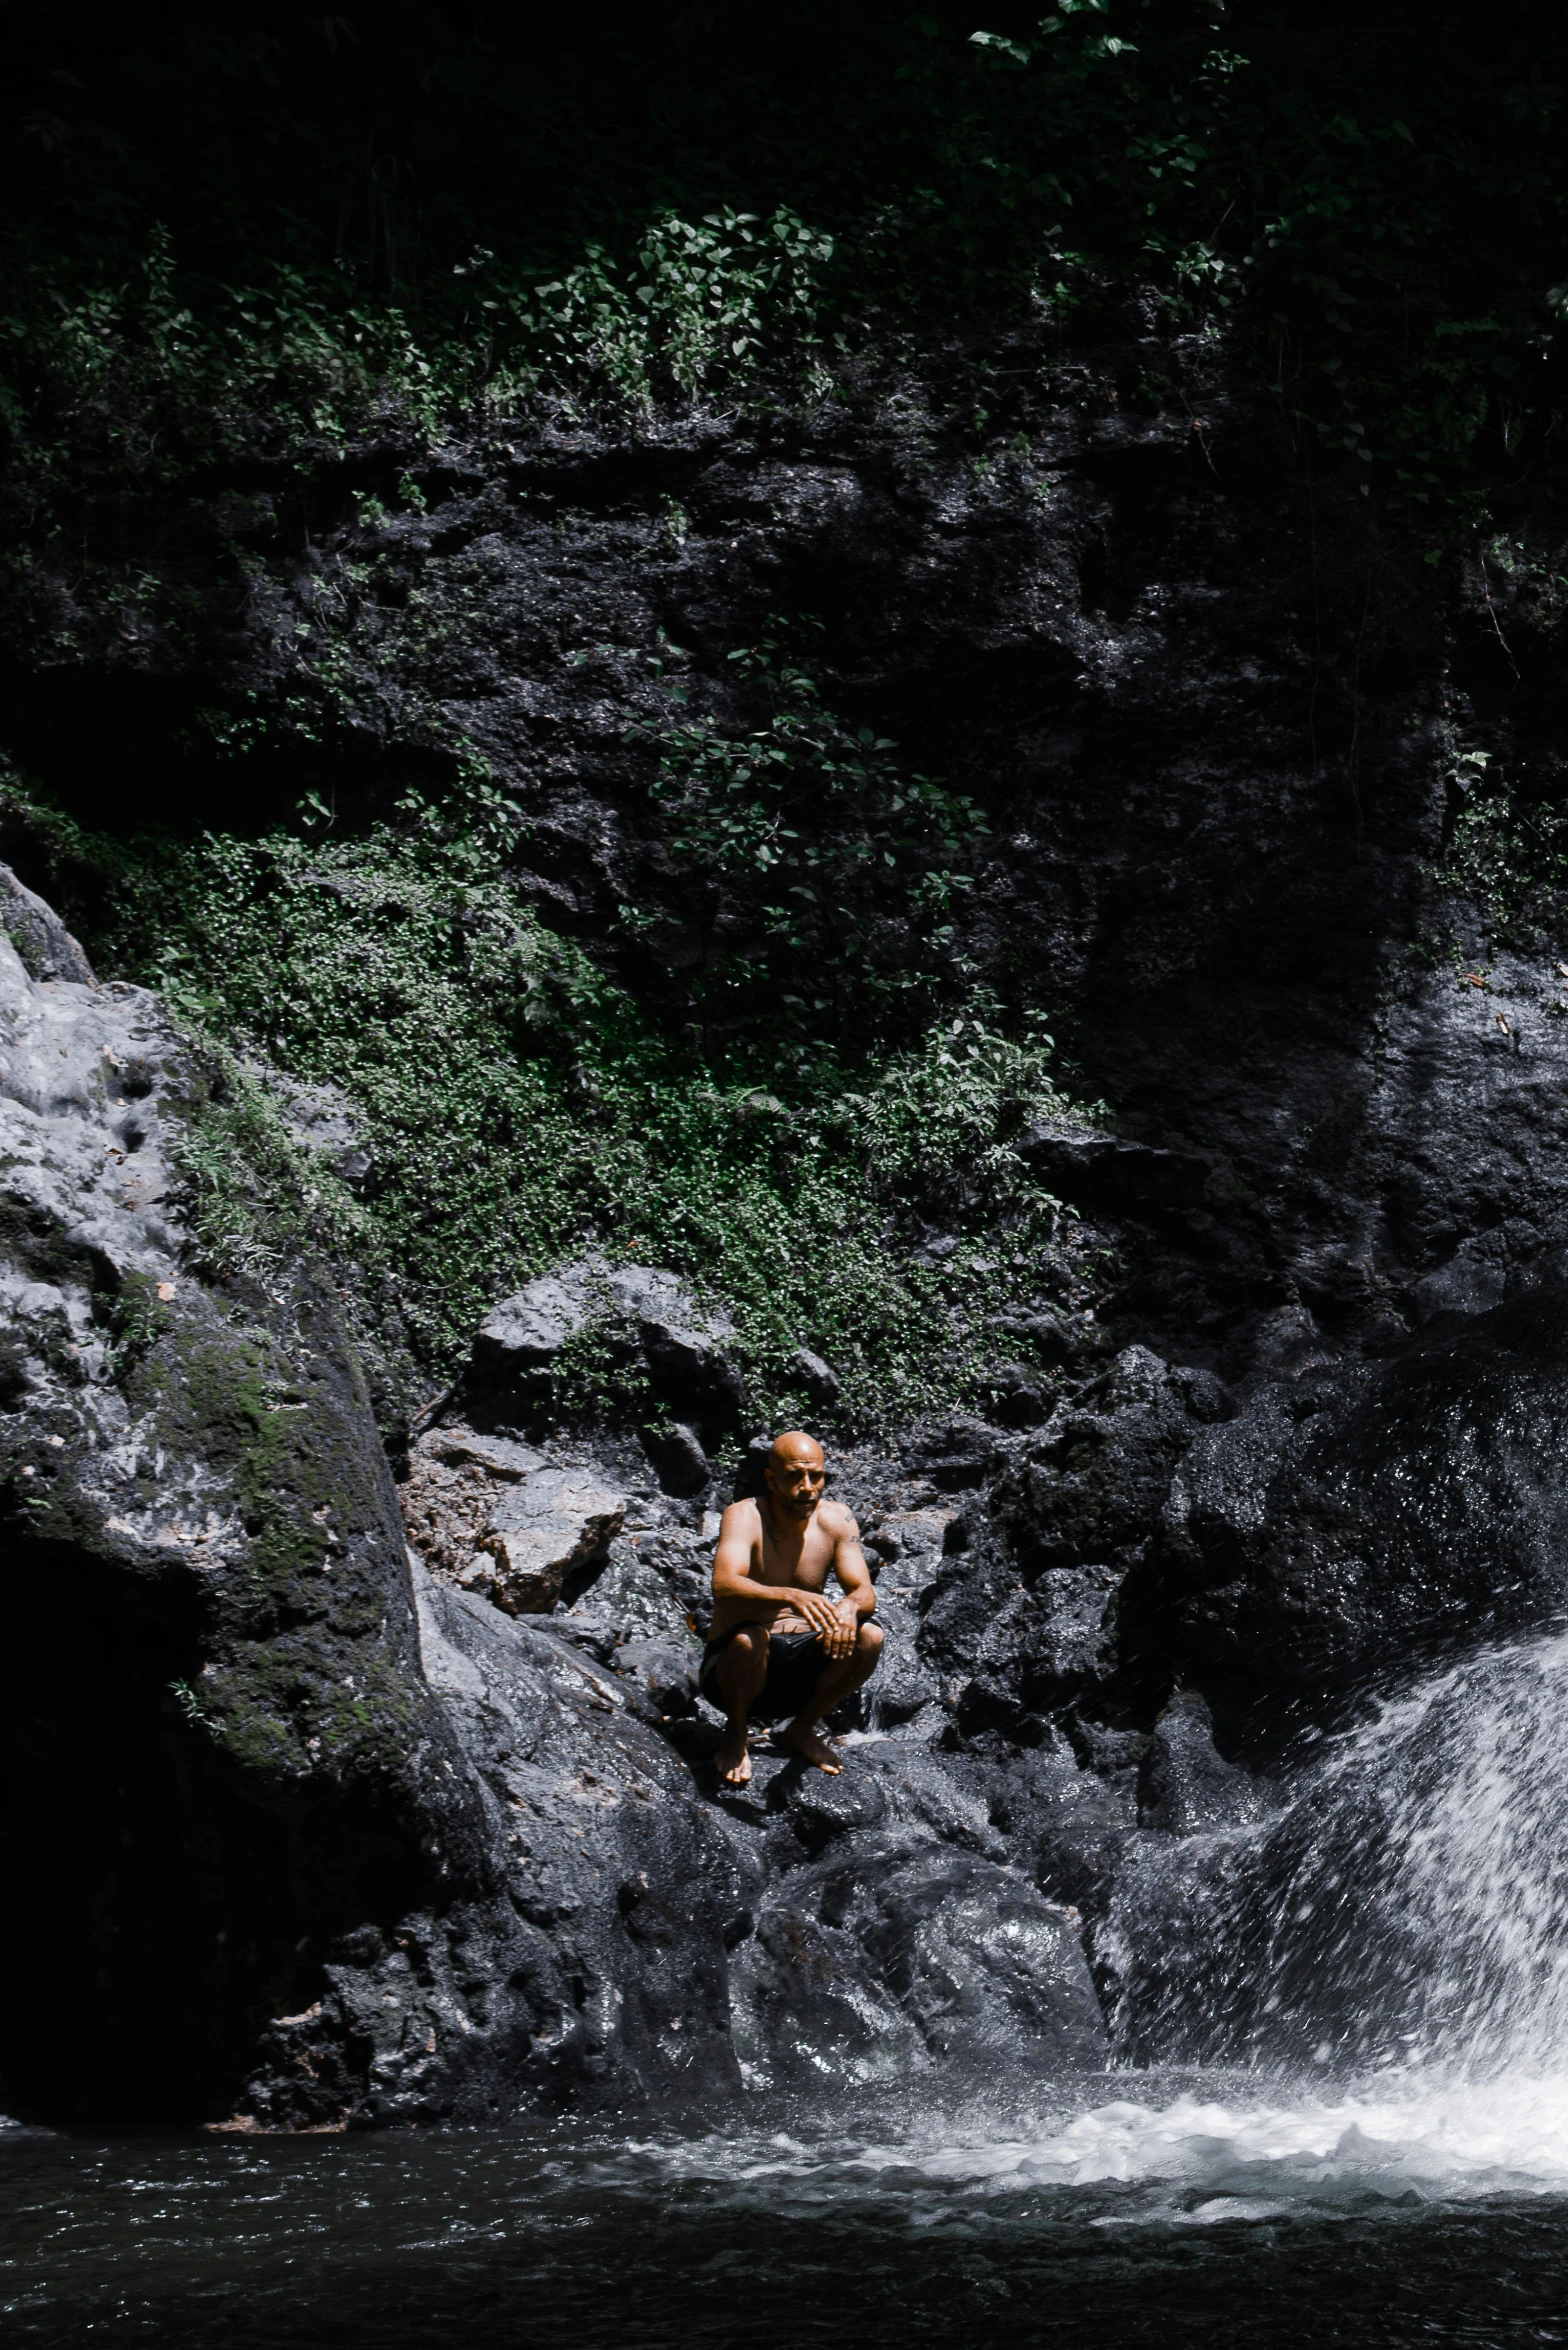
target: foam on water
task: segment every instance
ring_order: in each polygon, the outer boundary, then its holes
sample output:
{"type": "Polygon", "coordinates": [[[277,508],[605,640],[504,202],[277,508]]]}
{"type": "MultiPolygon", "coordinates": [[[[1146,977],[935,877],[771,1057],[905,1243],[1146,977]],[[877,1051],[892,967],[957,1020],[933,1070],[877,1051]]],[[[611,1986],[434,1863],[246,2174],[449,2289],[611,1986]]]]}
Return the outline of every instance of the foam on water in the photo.
{"type": "Polygon", "coordinates": [[[1547,2078],[1504,2076],[1483,2084],[1415,2076],[1371,2083],[1338,2097],[1218,2097],[1190,2087],[1165,2103],[1138,2097],[1115,2098],[1033,2131],[944,2133],[939,2124],[877,2139],[807,2138],[786,2132],[741,2143],[731,2137],[643,2146],[636,2151],[668,2173],[719,2183],[743,2197],[749,2189],[784,2190],[787,2201],[897,2192],[916,2202],[923,2188],[1002,2199],[1024,2191],[1120,2186],[1172,2189],[1179,2199],[1146,2206],[1142,2215],[1204,2224],[1276,2215],[1309,2201],[1321,2208],[1374,2196],[1448,2202],[1504,2195],[1568,2195],[1568,2074],[1547,2078]]]}
{"type": "Polygon", "coordinates": [[[1230,2103],[1187,2092],[1165,2106],[1129,2099],[1096,2106],[1040,2139],[913,2151],[909,2146],[866,2149],[859,2159],[869,2167],[910,2163],[949,2179],[1032,2181],[1039,2184],[1085,2185],[1109,2181],[1215,2185],[1242,2177],[1275,2190],[1370,2185],[1385,2193],[1411,2187],[1449,2196],[1517,2191],[1568,2192],[1568,2075],[1551,2079],[1501,2078],[1482,2086],[1415,2079],[1327,2101],[1230,2103]]]}

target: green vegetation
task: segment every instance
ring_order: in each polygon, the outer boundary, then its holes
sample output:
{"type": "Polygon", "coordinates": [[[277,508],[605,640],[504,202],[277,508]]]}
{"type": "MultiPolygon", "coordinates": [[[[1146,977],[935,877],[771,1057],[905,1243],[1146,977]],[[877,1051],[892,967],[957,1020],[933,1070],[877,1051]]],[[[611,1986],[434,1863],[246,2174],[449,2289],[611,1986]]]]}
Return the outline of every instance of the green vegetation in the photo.
{"type": "MultiPolygon", "coordinates": [[[[725,939],[713,938],[687,996],[705,1041],[717,1034],[792,1031],[814,1047],[838,1048],[849,1036],[908,1032],[913,1014],[963,990],[949,910],[973,882],[961,868],[989,827],[975,800],[898,766],[892,741],[840,723],[805,667],[784,657],[777,635],[761,648],[737,648],[728,658],[759,706],[760,724],[735,730],[683,712],[684,692],[676,687],[660,722],[635,727],[660,753],[651,797],[666,819],[674,868],[704,885],[711,914],[724,925],[725,939]]],[[[623,918],[634,931],[642,918],[630,908],[623,918]]]]}
{"type": "Polygon", "coordinates": [[[119,914],[115,936],[100,943],[119,967],[154,977],[198,1028],[300,1080],[342,1090],[371,1166],[357,1199],[330,1161],[291,1138],[274,1097],[233,1060],[220,1096],[194,1113],[181,1161],[198,1236],[213,1271],[265,1280],[273,1258],[305,1236],[354,1267],[355,1311],[389,1362],[445,1371],[483,1309],[510,1286],[593,1244],[625,1259],[668,1263],[735,1308],[765,1395],[788,1398],[791,1354],[804,1342],[841,1370],[849,1415],[863,1425],[972,1391],[987,1362],[986,1319],[1002,1305],[1060,1280],[1059,1212],[1009,1146],[1032,1119],[1077,1117],[1052,1083],[1050,1039],[1027,1021],[1008,1034],[999,1009],[981,999],[943,1016],[906,1049],[763,1046],[760,1032],[711,1055],[658,1029],[583,951],[546,932],[507,884],[504,843],[492,824],[441,828],[417,799],[357,839],[213,835],[187,845],[100,843],[68,831],[79,864],[95,856],[112,868],[119,914]],[[926,1259],[919,1244],[935,1223],[947,1253],[926,1259]]]}
{"type": "MultiPolygon", "coordinates": [[[[1136,296],[1155,332],[1240,339],[1309,458],[1409,514],[1468,527],[1558,412],[1568,197],[1554,149],[1568,39],[1558,12],[1532,5],[1411,26],[1402,12],[1359,11],[1342,38],[1307,11],[1206,0],[1065,0],[1050,14],[1004,9],[990,30],[960,14],[804,3],[741,27],[657,6],[584,35],[392,5],[370,31],[340,17],[98,29],[39,21],[10,60],[18,104],[0,140],[7,227],[0,239],[0,415],[33,535],[115,477],[165,480],[226,450],[293,449],[302,461],[393,423],[433,442],[457,419],[516,418],[551,407],[757,394],[773,401],[832,383],[850,359],[974,321],[1033,321],[1070,342],[1136,296]]],[[[946,364],[955,409],[984,440],[997,398],[984,361],[946,364]]],[[[1192,348],[1117,395],[1156,406],[1179,399],[1192,348]]]]}
{"type": "Polygon", "coordinates": [[[1489,941],[1526,944],[1538,933],[1546,910],[1559,911],[1568,885],[1568,813],[1538,790],[1530,789],[1530,779],[1498,768],[1487,753],[1457,753],[1450,777],[1455,804],[1446,850],[1435,876],[1442,889],[1472,912],[1489,941]]]}
{"type": "MultiPolygon", "coordinates": [[[[354,510],[367,540],[280,653],[272,700],[197,716],[237,756],[229,829],[90,834],[36,791],[9,795],[104,968],[160,983],[228,1067],[219,1095],[192,1113],[182,1169],[209,1263],[259,1280],[306,1233],[355,1269],[353,1308],[401,1392],[446,1368],[479,1310],[502,1289],[588,1246],[672,1264],[739,1311],[763,1389],[784,1407],[799,1343],[830,1357],[861,1425],[983,1390],[988,1315],[1064,1278],[1059,1216],[1010,1147],[1031,1117],[1068,1116],[1038,1017],[981,994],[955,943],[985,811],[825,705],[798,636],[731,650],[733,693],[696,708],[661,686],[650,809],[701,952],[679,984],[550,935],[508,879],[516,818],[424,683],[433,634],[458,627],[483,578],[429,585],[372,543],[389,505],[422,514],[436,448],[591,425],[656,442],[670,413],[726,407],[760,435],[917,373],[926,430],[988,468],[1006,459],[1016,392],[1193,418],[1219,363],[1271,401],[1304,473],[1350,488],[1437,564],[1501,544],[1493,513],[1560,436],[1568,187],[1553,150],[1568,43],[1558,12],[1531,5],[1421,27],[1392,9],[1325,36],[1316,12],[1205,0],[1061,0],[1050,15],[803,6],[791,13],[646,9],[582,33],[392,4],[369,27],[338,16],[26,29],[11,60],[16,110],[0,127],[1,638],[24,669],[158,617],[167,643],[193,643],[200,596],[173,529],[148,558],[147,515],[227,498],[226,579],[239,597],[354,510]],[[243,803],[247,759],[309,750],[318,776],[351,732],[444,766],[447,781],[339,824],[318,794],[288,824],[243,803]],[[248,1060],[344,1096],[369,1165],[354,1177],[298,1138],[248,1060]]],[[[1561,859],[1559,819],[1457,759],[1448,882],[1505,918],[1561,859]]],[[[621,945],[665,918],[626,906],[621,945]]]]}

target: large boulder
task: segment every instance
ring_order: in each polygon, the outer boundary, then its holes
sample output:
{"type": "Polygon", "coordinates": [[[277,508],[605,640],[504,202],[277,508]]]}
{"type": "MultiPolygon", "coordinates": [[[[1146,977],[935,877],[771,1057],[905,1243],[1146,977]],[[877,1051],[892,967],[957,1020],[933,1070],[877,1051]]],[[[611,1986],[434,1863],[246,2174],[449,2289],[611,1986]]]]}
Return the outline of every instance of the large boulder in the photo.
{"type": "Polygon", "coordinates": [[[1331,1707],[1368,1675],[1492,1631],[1504,1631],[1554,1615],[1568,1594],[1568,1496],[1560,1434],[1568,1408],[1568,1271],[1561,1269],[1492,1310],[1435,1317],[1430,1331],[1385,1361],[1329,1367],[1263,1387],[1237,1419],[1199,1431],[1176,1471],[1161,1537],[1124,1606],[1124,1638],[1167,1673],[1183,1674],[1211,1700],[1223,1743],[1243,1738],[1267,1747],[1292,1723],[1331,1707]]]}
{"type": "Polygon", "coordinates": [[[223,1079],[146,991],[30,972],[0,937],[0,1550],[11,1665],[0,1743],[8,1790],[0,1841],[12,1914],[0,2006],[0,2076],[6,2108],[37,2118],[206,2119],[238,2129],[338,2128],[380,2119],[494,2119],[543,2102],[712,2097],[739,2087],[728,2029],[726,1946],[750,1931],[763,1870],[665,1732],[697,1649],[672,1581],[620,1531],[630,1491],[614,1474],[457,1423],[420,1444],[433,1572],[414,1570],[386,1457],[330,1288],[285,1250],[268,1258],[264,1283],[222,1274],[202,1257],[184,1212],[183,1162],[194,1120],[224,1117],[223,1079]],[[502,1609],[575,1574],[591,1584],[578,1613],[513,1619],[502,1609]],[[476,1553],[496,1570],[494,1590],[462,1586],[476,1553]],[[452,1548],[466,1510],[479,1540],[452,1548]]]}
{"type": "MultiPolygon", "coordinates": [[[[1087,1704],[1091,1711],[1147,1701],[1147,1693],[1128,1671],[1122,1619],[1124,1590],[1160,1532],[1175,1470],[1202,1431],[1222,1421],[1233,1407],[1223,1385],[1207,1370],[1167,1364],[1142,1345],[1125,1348],[1107,1369],[1063,1398],[1042,1428],[994,1449],[989,1487],[946,1530],[947,1565],[922,1594],[918,1654],[937,1674],[964,1731],[1005,1730],[1038,1742],[1041,1718],[1087,1704]]],[[[1136,1667],[1147,1676],[1152,1662],[1140,1655],[1136,1667]]]]}
{"type": "Polygon", "coordinates": [[[1042,1429],[1017,1448],[992,1495],[992,1511],[1007,1530],[1025,1573],[1095,1563],[1127,1568],[1159,1525],[1173,1470],[1202,1426],[1225,1418],[1231,1406],[1220,1383],[1207,1371],[1169,1365],[1144,1346],[1126,1347],[1107,1370],[1065,1399],[1042,1429]]]}
{"type": "Polygon", "coordinates": [[[525,1404],[549,1393],[548,1381],[574,1343],[596,1332],[613,1366],[624,1374],[629,1394],[650,1393],[655,1400],[650,1449],[661,1468],[668,1454],[672,1490],[698,1490],[707,1480],[702,1437],[735,1429],[745,1406],[746,1389],[734,1325],[726,1316],[703,1308],[673,1272],[636,1265],[614,1266],[592,1255],[530,1284],[491,1309],[475,1336],[468,1385],[481,1400],[494,1391],[515,1395],[525,1404]],[[670,1441],[669,1415],[695,1424],[678,1430],[686,1445],[670,1441]],[[681,1483],[688,1457],[693,1473],[681,1483]]]}
{"type": "Polygon", "coordinates": [[[823,1860],[787,1875],[732,1969],[739,2038],[752,2076],[771,2086],[875,2081],[945,2067],[967,2088],[1050,2076],[1103,2064],[1107,2050],[1103,2023],[1074,1919],[1006,1865],[959,1850],[917,1829],[869,1826],[834,1842],[823,1860]]]}
{"type": "Polygon", "coordinates": [[[262,1283],[204,1277],[180,1205],[183,1138],[219,1079],[145,990],[95,984],[33,906],[23,905],[34,977],[9,939],[0,939],[0,1536],[11,1672],[0,1737],[8,1793],[0,1839],[12,1915],[26,1927],[7,1937],[0,2004],[0,2066],[10,2107],[42,2115],[220,2113],[255,2056],[264,2019],[310,2006],[334,1941],[366,1919],[443,1906],[489,1874],[477,1795],[421,1671],[402,1529],[364,1387],[328,1292],[298,1259],[272,1262],[262,1283]]]}
{"type": "Polygon", "coordinates": [[[416,1572],[420,1660],[481,1806],[497,1879],[491,1896],[364,1927],[332,1953],[314,2011],[275,2031],[272,2060],[245,2092],[244,2113],[265,2126],[296,2118],[299,2098],[279,2091],[294,2067],[312,2083],[321,2106],[372,2121],[493,2121],[542,2104],[623,2105],[652,2098],[706,2105],[739,2089],[728,2019],[727,1949],[752,1929],[763,1871],[746,1843],[701,1796],[645,1694],[554,1621],[509,1618],[476,1594],[435,1582],[416,1572]]]}
{"type": "Polygon", "coordinates": [[[555,1461],[513,1439],[477,1432],[460,1423],[428,1430],[416,1442],[400,1497],[410,1540],[432,1573],[474,1590],[509,1614],[546,1613],[556,1606],[569,1579],[605,1560],[626,1519],[627,1496],[602,1484],[591,1469],[555,1461]]]}

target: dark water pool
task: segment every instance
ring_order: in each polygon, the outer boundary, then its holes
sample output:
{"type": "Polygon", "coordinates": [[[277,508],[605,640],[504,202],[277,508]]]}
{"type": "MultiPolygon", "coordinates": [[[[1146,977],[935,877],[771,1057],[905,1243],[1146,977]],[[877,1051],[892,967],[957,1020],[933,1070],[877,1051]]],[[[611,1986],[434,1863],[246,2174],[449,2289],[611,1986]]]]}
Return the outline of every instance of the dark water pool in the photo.
{"type": "Polygon", "coordinates": [[[0,2306],[6,2343],[414,2350],[777,2345],[1163,2345],[1568,2343],[1568,2163],[1558,2176],[1568,2084],[1534,2082],[1474,2094],[1419,2086],[1294,2104],[1207,2085],[1118,2080],[1025,2123],[904,2117],[860,2135],[754,2128],[726,2138],[559,2127],[508,2133],[313,2139],[0,2137],[0,2306]]]}

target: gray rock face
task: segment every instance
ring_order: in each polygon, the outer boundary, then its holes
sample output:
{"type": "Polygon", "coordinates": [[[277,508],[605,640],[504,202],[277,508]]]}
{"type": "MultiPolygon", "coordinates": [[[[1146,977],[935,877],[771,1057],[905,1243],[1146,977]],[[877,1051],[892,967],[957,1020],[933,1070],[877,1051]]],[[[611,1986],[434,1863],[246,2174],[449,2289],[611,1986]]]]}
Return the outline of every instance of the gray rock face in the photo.
{"type": "Polygon", "coordinates": [[[30,977],[40,981],[65,980],[88,986],[97,984],[86,954],[48,903],[23,884],[8,866],[0,866],[0,923],[30,977]]]}
{"type": "Polygon", "coordinates": [[[1095,1134],[1034,1127],[1016,1145],[1018,1153],[1060,1197],[1079,1206],[1154,1215],[1201,1205],[1208,1188],[1211,1168],[1198,1156],[1095,1134]]]}
{"type": "MultiPolygon", "coordinates": [[[[1156,1883],[1163,1846],[1254,1815],[1258,1782],[1215,1750],[1258,1745],[1254,1716],[1423,1642],[1559,1604],[1567,1544],[1555,1458],[1568,1288],[1518,1248],[1472,1253],[1504,1286],[1434,1303],[1424,1336],[1383,1356],[1269,1381],[1237,1403],[1213,1375],[1132,1345],[1022,1435],[966,1418],[924,1432],[861,1510],[888,1643],[886,1666],[841,1719],[851,1767],[834,1781],[761,1748],[749,1790],[720,1789],[695,1675],[716,1516],[656,1490],[629,1435],[615,1458],[522,1441],[484,1383],[413,1444],[402,1522],[351,1354],[303,1270],[277,1270],[264,1293],[198,1278],[179,1207],[179,1133],[207,1075],[145,994],[31,976],[0,944],[4,1036],[0,1446],[13,1625],[29,1662],[71,1653],[71,1681],[30,1670],[1,1729],[20,1801],[6,1829],[9,1877],[51,1928],[7,1957],[6,2097],[41,2116],[83,2110],[90,2083],[123,2111],[222,2114],[241,2129],[500,2117],[549,2104],[717,2107],[747,2092],[1039,2079],[1103,2059],[1105,2038],[1079,1935],[1127,1883],[1156,1883]],[[68,2061],[38,2062],[90,2008],[68,2061]]],[[[729,1338],[662,1273],[630,1267],[607,1292],[647,1366],[677,1392],[729,1338]]],[[[571,1336],[540,1284],[498,1322],[519,1361],[571,1336]]],[[[590,1284],[560,1285],[574,1314],[590,1284]]]]}
{"type": "Polygon", "coordinates": [[[1052,2076],[1104,2063],[1104,2027],[1073,1920],[1012,1870],[904,1833],[868,1831],[834,1844],[825,1860],[786,1879],[736,1969],[737,2042],[756,2085],[821,2089],[839,2079],[864,2084],[950,2068],[974,2086],[1052,2076]]]}
{"type": "MultiPolygon", "coordinates": [[[[706,412],[624,445],[584,422],[436,452],[423,472],[434,511],[377,526],[371,586],[358,526],[287,551],[247,622],[212,632],[39,653],[35,718],[78,678],[158,665],[165,687],[283,702],[313,679],[312,600],[343,592],[333,671],[369,744],[416,703],[478,746],[529,826],[527,893],[598,937],[627,902],[661,914],[650,952],[673,1002],[705,913],[647,818],[648,750],[628,721],[662,722],[665,663],[715,724],[746,724],[726,656],[760,640],[780,577],[823,622],[822,654],[883,730],[992,815],[955,944],[982,979],[1073,1012],[1074,1056],[1126,1132],[1033,1129],[1018,1146],[1108,1252],[1094,1313],[1011,1315],[995,1353],[1077,1382],[999,1375],[983,1421],[956,1421],[896,1464],[906,1490],[867,1522],[890,1647],[855,1714],[854,1772],[830,1787],[765,1760],[748,1798],[716,1794],[691,1677],[712,1538],[698,1520],[720,1438],[746,1434],[733,1334],[660,1271],[582,1263],[531,1285],[486,1321],[466,1402],[538,1382],[595,1317],[659,1405],[644,1441],[677,1508],[604,1539],[613,1510],[491,1513],[565,1464],[482,1452],[422,1458],[479,1496],[497,1549],[437,1547],[417,1646],[400,1525],[351,1361],[323,1297],[296,1267],[259,1292],[196,1279],[162,1151],[199,1073],[149,997],[93,988],[49,910],[4,890],[4,997],[0,1457],[18,1693],[0,1728],[16,1790],[4,1861],[48,1934],[6,1957],[8,2096],[58,2115],[92,2078],[145,2114],[168,2048],[193,2047],[168,2109],[237,2093],[261,2120],[500,2113],[533,2099],[737,2094],[741,2065],[780,2084],[988,2063],[1008,2034],[1042,2063],[1076,2031],[1061,1930],[1030,1903],[1103,1910],[1114,1882],[1253,1798],[1233,1762],[1368,1673],[1561,1605],[1563,1305],[1552,1259],[1568,1234],[1568,1037],[1555,936],[1435,965],[1429,951],[1456,735],[1520,764],[1555,762],[1558,644],[1503,578],[1458,590],[1397,545],[1357,497],[1293,470],[1272,402],[1135,324],[1105,368],[1183,366],[1207,430],[1111,404],[1088,356],[1008,353],[1009,415],[982,470],[934,396],[859,388],[766,431],[706,412]],[[1500,718],[1476,689],[1502,608],[1525,687],[1500,718]],[[465,620],[400,646],[388,675],[386,610],[414,598],[465,620]],[[459,1577],[477,1555],[489,1584],[554,1604],[514,1619],[459,1577]],[[688,525],[677,543],[652,513],[673,467],[688,525]]],[[[233,523],[184,516],[181,563],[231,563],[233,523]]],[[[73,589],[63,569],[40,604],[70,633],[73,589]]],[[[285,509],[258,493],[267,562],[285,509]]],[[[589,1481],[629,1503],[624,1462],[589,1481]]]]}
{"type": "Polygon", "coordinates": [[[1567,1405],[1568,1283],[1558,1271],[1509,1303],[1444,1324],[1388,1361],[1262,1389],[1239,1419],[1201,1432],[1181,1464],[1141,1607],[1149,1609],[1141,1637],[1198,1679],[1234,1735],[1251,1710],[1275,1707],[1282,1697],[1317,1705],[1369,1670],[1434,1653],[1458,1638],[1547,1619],[1568,1593],[1568,1499],[1561,1472],[1560,1430],[1567,1405]]]}
{"type": "Polygon", "coordinates": [[[1125,1349],[1106,1373],[1072,1395],[1039,1433],[1028,1438],[1004,1473],[995,1500],[1026,1571],[1103,1562],[1129,1566],[1158,1525],[1174,1468],[1202,1426],[1227,1411],[1223,1390],[1209,1373],[1173,1369],[1144,1346],[1125,1349]]]}
{"type": "Polygon", "coordinates": [[[823,1408],[830,1407],[838,1398],[841,1385],[838,1375],[823,1358],[807,1348],[799,1347],[792,1358],[792,1367],[800,1385],[813,1403],[823,1408]]]}
{"type": "Polygon", "coordinates": [[[325,1298],[300,1267],[275,1267],[265,1289],[213,1287],[194,1274],[177,1202],[182,1123],[213,1077],[144,990],[30,975],[10,941],[0,941],[0,1505],[12,1685],[0,1730],[9,1791],[3,1834],[7,1885],[34,1925],[7,1943],[1,2068],[12,2104],[56,2114],[213,2111],[256,2047],[256,2015],[306,2007],[333,1936],[365,1911],[439,1900],[486,1870],[473,1793],[450,1763],[453,1743],[419,1670],[411,1596],[387,1470],[355,1367],[325,1298]]]}
{"type": "Polygon", "coordinates": [[[728,2027],[727,1946],[746,1932],[760,1888],[760,1868],[719,1812],[703,1803],[645,1694],[550,1621],[510,1621],[484,1599],[418,1577],[421,1662],[480,1796],[501,1884],[495,1903],[456,1909],[432,1924],[393,2002],[384,1997],[389,1976],[399,1976],[396,1933],[381,1935],[359,1963],[339,1961],[313,2035],[323,2075],[366,2014],[379,2029],[363,2107],[367,2119],[488,2119],[558,2099],[590,2103],[666,2095],[678,2101],[723,2100],[739,2082],[728,2027]]]}
{"type": "Polygon", "coordinates": [[[634,1265],[616,1267],[591,1256],[535,1282],[493,1308],[475,1336],[469,1386],[481,1406],[498,1390],[513,1395],[525,1412],[572,1340],[597,1330],[609,1353],[673,1415],[648,1427],[644,1446],[671,1493],[699,1493],[711,1479],[703,1438],[735,1431],[746,1400],[745,1374],[736,1351],[736,1330],[727,1316],[703,1310],[673,1272],[634,1265]]]}
{"type": "Polygon", "coordinates": [[[1200,1834],[1258,1817],[1262,1808],[1257,1780],[1223,1761],[1215,1749],[1211,1714],[1203,1698],[1184,1690],[1172,1697],[1156,1724],[1144,1759],[1141,1814],[1144,1824],[1180,1838],[1200,1834]]]}
{"type": "MultiPolygon", "coordinates": [[[[413,1445],[403,1522],[350,1351],[302,1269],[273,1267],[264,1293],[197,1275],[180,1205],[180,1134],[209,1076],[150,996],[80,980],[36,980],[1,940],[0,1487],[11,1636],[25,1661],[5,1713],[7,1885],[41,1930],[9,1943],[0,2065],[10,2105],[52,2118],[86,2110],[204,2117],[237,2129],[335,2128],[362,2121],[491,2120],[552,2103],[720,2106],[754,2082],[895,2077],[909,2070],[1092,2062],[1099,2023],[1071,1922],[1012,1867],[983,1802],[909,1724],[947,1722],[932,1675],[909,1653],[887,1719],[839,1781],[762,1754],[753,1791],[719,1793],[693,1683],[714,1527],[616,1468],[449,1415],[413,1445]]],[[[908,1651],[952,1513],[929,1507],[880,1513],[888,1603],[908,1651]]],[[[716,1345],[723,1325],[693,1323],[667,1276],[630,1269],[618,1294],[643,1343],[716,1345]]]]}
{"type": "Polygon", "coordinates": [[[555,1464],[517,1441],[476,1432],[460,1424],[431,1429],[415,1445],[401,1499],[409,1536],[430,1571],[488,1598],[508,1614],[546,1613],[555,1606],[571,1576],[605,1559],[626,1518],[626,1496],[603,1488],[585,1471],[555,1464]]]}

